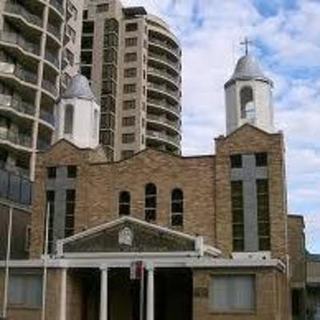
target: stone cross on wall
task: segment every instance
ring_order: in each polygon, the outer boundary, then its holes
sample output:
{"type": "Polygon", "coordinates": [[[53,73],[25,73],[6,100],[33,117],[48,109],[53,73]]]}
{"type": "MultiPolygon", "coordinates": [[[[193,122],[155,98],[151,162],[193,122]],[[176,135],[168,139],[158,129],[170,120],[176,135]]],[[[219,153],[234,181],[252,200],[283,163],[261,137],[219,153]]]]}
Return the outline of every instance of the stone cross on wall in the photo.
{"type": "Polygon", "coordinates": [[[256,164],[255,154],[243,154],[242,157],[242,168],[231,168],[231,181],[242,181],[243,185],[243,198],[244,220],[244,251],[250,252],[259,251],[258,226],[258,219],[257,214],[258,210],[257,201],[257,194],[256,179],[268,179],[267,167],[257,167],[256,164]]]}
{"type": "Polygon", "coordinates": [[[66,191],[70,189],[75,189],[75,178],[68,178],[68,170],[67,166],[56,167],[56,179],[48,179],[46,183],[46,187],[47,191],[54,191],[55,193],[54,209],[53,230],[53,243],[55,243],[57,239],[65,238],[65,227],[66,205],[66,191]]]}

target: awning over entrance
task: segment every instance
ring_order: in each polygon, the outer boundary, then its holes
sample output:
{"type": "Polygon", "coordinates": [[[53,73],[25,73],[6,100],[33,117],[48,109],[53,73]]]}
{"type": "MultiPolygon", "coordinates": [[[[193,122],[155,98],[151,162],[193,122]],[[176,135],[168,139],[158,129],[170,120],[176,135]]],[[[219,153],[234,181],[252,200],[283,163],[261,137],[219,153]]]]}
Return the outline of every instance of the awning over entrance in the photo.
{"type": "Polygon", "coordinates": [[[202,237],[196,237],[156,225],[131,217],[124,217],[85,231],[68,238],[58,241],[57,246],[57,258],[87,258],[130,257],[149,257],[153,256],[162,257],[200,257],[207,256],[216,257],[220,255],[220,251],[213,247],[205,245],[202,237]]]}

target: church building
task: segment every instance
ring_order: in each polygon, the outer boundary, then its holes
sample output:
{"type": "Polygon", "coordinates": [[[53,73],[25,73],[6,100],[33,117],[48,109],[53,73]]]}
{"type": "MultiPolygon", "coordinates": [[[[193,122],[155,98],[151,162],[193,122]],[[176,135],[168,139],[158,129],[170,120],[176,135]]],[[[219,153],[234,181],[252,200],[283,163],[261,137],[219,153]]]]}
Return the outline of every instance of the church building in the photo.
{"type": "Polygon", "coordinates": [[[225,83],[226,105],[226,134],[215,138],[215,148],[210,155],[182,156],[151,149],[146,149],[125,160],[109,163],[98,140],[100,108],[85,77],[79,74],[74,77],[56,107],[57,124],[55,142],[49,150],[38,153],[32,212],[30,255],[29,260],[11,260],[8,293],[8,320],[236,320],[292,320],[292,291],[299,302],[298,314],[304,312],[304,285],[297,280],[293,272],[302,270],[294,247],[290,246],[290,230],[296,230],[294,237],[298,243],[303,237],[303,224],[299,218],[288,215],[285,167],[285,148],[283,134],[275,129],[273,121],[272,80],[265,76],[254,57],[248,54],[239,59],[232,77],[225,83]]]}

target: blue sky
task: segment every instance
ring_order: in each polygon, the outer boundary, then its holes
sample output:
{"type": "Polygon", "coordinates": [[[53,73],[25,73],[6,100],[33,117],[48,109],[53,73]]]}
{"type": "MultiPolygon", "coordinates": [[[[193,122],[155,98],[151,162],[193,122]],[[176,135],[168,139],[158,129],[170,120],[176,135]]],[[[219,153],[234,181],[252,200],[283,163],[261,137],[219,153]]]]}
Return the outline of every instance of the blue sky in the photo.
{"type": "Polygon", "coordinates": [[[127,5],[144,5],[150,13],[158,14],[170,25],[181,41],[183,52],[183,153],[187,155],[212,153],[214,149],[213,138],[225,132],[225,114],[223,85],[232,73],[237,59],[244,53],[239,43],[247,36],[256,43],[251,50],[258,58],[265,72],[275,82],[274,95],[275,121],[276,127],[284,132],[286,141],[288,193],[289,213],[304,214],[308,249],[313,252],[320,252],[320,39],[320,0],[134,0],[122,0],[127,5]]]}

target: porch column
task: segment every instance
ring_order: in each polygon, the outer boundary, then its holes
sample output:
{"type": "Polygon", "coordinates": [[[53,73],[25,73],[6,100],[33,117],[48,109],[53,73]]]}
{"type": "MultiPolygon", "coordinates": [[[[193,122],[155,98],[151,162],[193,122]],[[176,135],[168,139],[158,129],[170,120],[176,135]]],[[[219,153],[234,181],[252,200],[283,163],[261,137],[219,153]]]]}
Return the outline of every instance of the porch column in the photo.
{"type": "Polygon", "coordinates": [[[105,267],[101,269],[101,281],[100,300],[100,320],[107,320],[108,318],[108,269],[109,268],[105,267]]]}
{"type": "Polygon", "coordinates": [[[147,320],[154,320],[154,266],[152,265],[148,265],[150,266],[147,266],[148,277],[147,284],[147,320]]]}
{"type": "Polygon", "coordinates": [[[59,319],[62,320],[66,320],[67,318],[66,312],[67,310],[67,268],[63,268],[61,271],[61,275],[60,294],[60,302],[59,319]]]}

